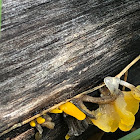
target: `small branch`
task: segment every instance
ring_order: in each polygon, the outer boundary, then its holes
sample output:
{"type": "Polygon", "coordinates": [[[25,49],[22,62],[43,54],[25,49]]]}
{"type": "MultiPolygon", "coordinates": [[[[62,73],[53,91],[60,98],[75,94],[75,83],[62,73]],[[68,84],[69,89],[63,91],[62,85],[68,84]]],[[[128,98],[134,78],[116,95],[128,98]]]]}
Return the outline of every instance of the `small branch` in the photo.
{"type": "Polygon", "coordinates": [[[139,59],[140,61],[140,55],[139,55],[129,64],[117,75],[115,76],[119,78],[123,75],[125,75],[123,74],[131,68],[129,67],[132,67],[139,59]]]}
{"type": "MultiPolygon", "coordinates": [[[[128,71],[126,71],[124,77],[124,81],[127,81],[128,73],[128,71]]],[[[122,91],[125,91],[125,86],[123,86],[122,91]]]]}
{"type": "Polygon", "coordinates": [[[106,104],[114,101],[117,97],[118,96],[112,96],[98,97],[93,97],[88,95],[84,95],[82,98],[82,101],[95,103],[100,104],[106,104]]]}

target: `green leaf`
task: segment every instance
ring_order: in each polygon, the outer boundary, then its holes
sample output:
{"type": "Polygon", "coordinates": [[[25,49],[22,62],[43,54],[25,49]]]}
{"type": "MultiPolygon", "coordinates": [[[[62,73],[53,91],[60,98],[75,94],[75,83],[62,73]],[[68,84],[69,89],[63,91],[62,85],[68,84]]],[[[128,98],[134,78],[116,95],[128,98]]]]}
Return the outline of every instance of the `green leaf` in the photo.
{"type": "Polygon", "coordinates": [[[140,128],[131,133],[117,140],[140,140],[140,128]]]}

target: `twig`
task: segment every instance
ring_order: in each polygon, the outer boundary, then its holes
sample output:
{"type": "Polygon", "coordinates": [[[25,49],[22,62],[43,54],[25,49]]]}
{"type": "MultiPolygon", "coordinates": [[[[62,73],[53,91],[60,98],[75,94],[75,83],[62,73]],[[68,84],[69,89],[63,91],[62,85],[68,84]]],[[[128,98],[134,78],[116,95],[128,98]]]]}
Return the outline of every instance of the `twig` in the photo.
{"type": "MultiPolygon", "coordinates": [[[[126,83],[128,75],[128,71],[126,71],[124,75],[124,80],[126,83]]],[[[125,91],[125,86],[123,86],[122,91],[125,91]]]]}
{"type": "Polygon", "coordinates": [[[140,55],[139,55],[129,64],[117,75],[115,76],[119,78],[123,75],[124,75],[125,72],[129,70],[131,66],[133,66],[139,59],[140,61],[140,55]]]}

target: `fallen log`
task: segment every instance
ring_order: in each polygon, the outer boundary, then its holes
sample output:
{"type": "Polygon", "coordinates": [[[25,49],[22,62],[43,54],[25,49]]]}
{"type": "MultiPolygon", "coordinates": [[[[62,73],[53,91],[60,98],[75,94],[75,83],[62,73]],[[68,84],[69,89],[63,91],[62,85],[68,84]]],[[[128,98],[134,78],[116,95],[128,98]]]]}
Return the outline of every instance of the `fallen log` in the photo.
{"type": "MultiPolygon", "coordinates": [[[[54,0],[24,1],[17,1],[3,0],[2,7],[2,23],[0,45],[0,125],[0,133],[6,130],[16,124],[31,117],[45,109],[49,108],[56,104],[71,98],[80,93],[97,85],[102,82],[104,77],[108,76],[114,76],[118,73],[137,56],[140,54],[140,35],[140,9],[139,0],[118,1],[108,0],[104,1],[76,0],[71,1],[67,0],[53,1],[54,0]]],[[[8,135],[4,136],[4,138],[11,138],[15,137],[24,131],[30,129],[29,125],[26,125],[17,129],[17,132],[13,131],[8,135]]],[[[55,130],[56,133],[60,131],[61,125],[61,121],[59,120],[58,129],[55,130]]],[[[58,139],[57,136],[52,135],[51,139],[58,139]]]]}

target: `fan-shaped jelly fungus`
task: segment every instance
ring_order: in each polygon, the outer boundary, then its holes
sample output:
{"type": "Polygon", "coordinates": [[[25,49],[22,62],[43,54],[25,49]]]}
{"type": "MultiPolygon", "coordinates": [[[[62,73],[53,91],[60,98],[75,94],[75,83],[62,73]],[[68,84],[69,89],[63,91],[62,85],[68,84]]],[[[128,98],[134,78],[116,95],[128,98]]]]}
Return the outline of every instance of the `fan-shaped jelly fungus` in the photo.
{"type": "Polygon", "coordinates": [[[111,93],[111,96],[113,96],[117,94],[118,96],[115,101],[109,103],[104,105],[99,105],[99,108],[94,112],[97,119],[98,120],[91,119],[93,123],[101,129],[106,132],[112,132],[116,131],[118,127],[123,131],[129,131],[132,127],[135,121],[135,116],[134,116],[137,112],[139,108],[139,102],[138,100],[140,95],[139,86],[137,88],[131,84],[130,84],[115,77],[106,77],[104,80],[105,83],[107,88],[108,88],[111,93]],[[121,91],[119,88],[119,84],[120,84],[127,87],[131,89],[131,91],[121,91]]]}

